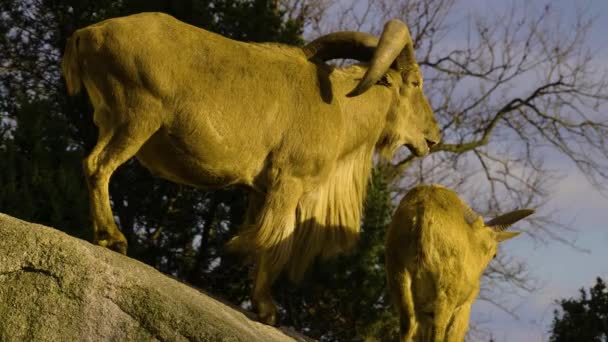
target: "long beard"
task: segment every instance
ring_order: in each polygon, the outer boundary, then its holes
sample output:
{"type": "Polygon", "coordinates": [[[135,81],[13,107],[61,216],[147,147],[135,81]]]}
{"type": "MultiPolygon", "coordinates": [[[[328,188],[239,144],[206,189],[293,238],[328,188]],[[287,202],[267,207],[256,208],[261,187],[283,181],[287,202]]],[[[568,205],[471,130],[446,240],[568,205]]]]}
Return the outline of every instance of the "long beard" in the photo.
{"type": "Polygon", "coordinates": [[[378,151],[381,158],[387,161],[391,161],[394,155],[397,150],[401,145],[401,139],[399,135],[395,134],[388,133],[383,135],[376,147],[378,151]]]}

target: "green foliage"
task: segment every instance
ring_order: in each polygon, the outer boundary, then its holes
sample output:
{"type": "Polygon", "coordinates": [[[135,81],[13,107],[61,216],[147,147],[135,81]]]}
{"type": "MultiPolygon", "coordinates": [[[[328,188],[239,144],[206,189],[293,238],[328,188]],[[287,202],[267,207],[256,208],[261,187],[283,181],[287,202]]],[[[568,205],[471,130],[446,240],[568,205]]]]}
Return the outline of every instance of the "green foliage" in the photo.
{"type": "Polygon", "coordinates": [[[67,127],[64,116],[52,112],[46,102],[26,102],[21,104],[14,114],[17,126],[0,140],[0,159],[2,163],[0,170],[0,208],[2,212],[34,222],[46,224],[61,228],[73,235],[88,238],[89,231],[84,228],[88,226],[87,189],[79,166],[84,153],[66,139],[67,127]]]}
{"type": "Polygon", "coordinates": [[[303,20],[290,21],[292,20],[285,21],[281,20],[283,15],[278,8],[277,1],[260,0],[246,1],[240,1],[222,0],[214,2],[214,7],[216,15],[215,31],[239,40],[260,42],[269,41],[299,45],[303,45],[303,39],[301,39],[303,20]],[[249,20],[246,18],[255,18],[255,20],[249,20]]]}
{"type": "Polygon", "coordinates": [[[277,6],[277,1],[265,0],[188,0],[182,1],[160,0],[133,0],[125,9],[128,14],[146,11],[158,11],[170,14],[185,22],[238,40],[256,42],[274,42],[287,43],[293,45],[300,45],[304,42],[301,37],[303,20],[284,20],[283,14],[277,6]]]}
{"type": "Polygon", "coordinates": [[[555,342],[581,341],[598,342],[604,342],[608,340],[608,290],[604,281],[598,277],[594,286],[587,291],[583,288],[580,289],[580,297],[577,299],[562,299],[557,302],[561,307],[561,311],[555,310],[552,325],[550,341],[555,342]]]}

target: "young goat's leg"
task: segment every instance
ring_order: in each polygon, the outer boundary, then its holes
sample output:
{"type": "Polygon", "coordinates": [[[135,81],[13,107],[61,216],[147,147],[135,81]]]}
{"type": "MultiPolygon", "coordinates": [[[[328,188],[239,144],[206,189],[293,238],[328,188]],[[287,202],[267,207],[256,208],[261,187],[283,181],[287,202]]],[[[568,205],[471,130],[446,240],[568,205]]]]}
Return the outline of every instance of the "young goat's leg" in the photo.
{"type": "Polygon", "coordinates": [[[471,307],[472,303],[476,296],[474,296],[471,301],[468,302],[459,308],[455,313],[453,319],[446,332],[445,341],[450,342],[464,342],[466,334],[468,330],[470,315],[471,307]]]}
{"type": "Polygon", "coordinates": [[[434,320],[433,318],[431,333],[432,331],[432,337],[431,341],[436,342],[444,342],[448,341],[446,337],[447,328],[453,311],[448,305],[447,297],[444,292],[440,292],[438,295],[434,304],[434,320]]]}
{"type": "Polygon", "coordinates": [[[128,122],[117,127],[100,127],[98,142],[89,156],[84,159],[83,166],[86,180],[89,190],[89,197],[90,211],[94,232],[94,243],[104,246],[126,255],[127,242],[124,236],[116,226],[111,208],[108,187],[110,177],[116,169],[134,155],[158,127],[154,128],[143,125],[133,125],[128,122]]]}
{"type": "Polygon", "coordinates": [[[267,194],[265,200],[264,205],[257,218],[254,240],[257,250],[256,266],[254,274],[254,285],[252,293],[252,303],[261,322],[271,325],[276,324],[276,313],[277,309],[271,295],[271,286],[291,256],[292,249],[295,215],[297,204],[302,194],[302,188],[301,181],[296,178],[286,177],[277,181],[267,194]]]}
{"type": "Polygon", "coordinates": [[[398,308],[400,319],[400,342],[409,342],[413,341],[413,337],[417,329],[417,325],[414,308],[414,300],[412,294],[412,283],[410,274],[407,270],[394,273],[389,272],[387,273],[393,275],[388,277],[389,287],[391,290],[393,299],[398,308]]]}

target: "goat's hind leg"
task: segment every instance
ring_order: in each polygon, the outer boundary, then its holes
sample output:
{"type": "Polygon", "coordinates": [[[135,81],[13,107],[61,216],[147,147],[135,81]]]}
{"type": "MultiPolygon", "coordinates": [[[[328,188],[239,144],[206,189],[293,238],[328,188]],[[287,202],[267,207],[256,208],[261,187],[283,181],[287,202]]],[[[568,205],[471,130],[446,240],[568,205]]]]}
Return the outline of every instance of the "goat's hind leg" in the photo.
{"type": "Polygon", "coordinates": [[[458,309],[455,313],[453,318],[448,327],[445,337],[445,342],[461,342],[465,341],[465,337],[468,330],[471,307],[472,303],[477,296],[475,295],[465,304],[458,309]]]}
{"type": "Polygon", "coordinates": [[[84,173],[89,190],[89,204],[94,233],[94,243],[104,246],[126,255],[127,245],[127,240],[117,227],[111,209],[108,185],[111,176],[116,169],[134,155],[158,128],[158,126],[150,125],[134,124],[130,122],[126,122],[114,127],[110,125],[100,125],[98,141],[92,152],[83,162],[84,173]]]}
{"type": "Polygon", "coordinates": [[[389,277],[388,281],[392,283],[390,287],[393,293],[392,295],[398,307],[400,318],[400,342],[412,342],[417,329],[417,323],[415,315],[414,300],[412,293],[412,283],[411,274],[407,271],[396,273],[389,272],[389,274],[394,274],[393,278],[389,277]]]}

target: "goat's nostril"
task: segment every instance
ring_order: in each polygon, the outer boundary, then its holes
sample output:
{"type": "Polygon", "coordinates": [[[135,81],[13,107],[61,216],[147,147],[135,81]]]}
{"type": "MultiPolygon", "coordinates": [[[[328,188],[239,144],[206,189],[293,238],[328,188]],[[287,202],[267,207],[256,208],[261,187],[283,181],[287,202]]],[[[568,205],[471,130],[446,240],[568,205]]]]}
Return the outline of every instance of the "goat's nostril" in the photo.
{"type": "Polygon", "coordinates": [[[433,146],[437,144],[437,142],[427,139],[425,139],[428,147],[429,149],[433,147],[433,146]]]}

